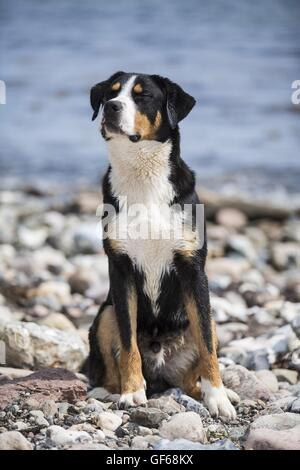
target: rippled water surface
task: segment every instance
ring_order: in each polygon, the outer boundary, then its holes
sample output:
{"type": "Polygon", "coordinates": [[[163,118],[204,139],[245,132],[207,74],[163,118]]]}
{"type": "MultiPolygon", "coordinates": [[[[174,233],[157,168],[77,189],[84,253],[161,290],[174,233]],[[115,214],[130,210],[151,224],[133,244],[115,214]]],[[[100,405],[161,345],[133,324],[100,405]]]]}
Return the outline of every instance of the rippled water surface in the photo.
{"type": "Polygon", "coordinates": [[[22,181],[37,179],[61,183],[96,182],[107,163],[105,147],[97,131],[97,123],[92,123],[89,102],[89,89],[92,84],[105,78],[117,70],[157,73],[172,78],[197,98],[197,106],[182,125],[182,155],[197,172],[199,179],[217,187],[225,182],[273,191],[280,184],[294,191],[298,190],[300,171],[300,110],[291,104],[291,83],[300,77],[300,1],[231,1],[168,0],[160,1],[124,0],[117,1],[89,0],[85,1],[57,0],[0,0],[0,79],[5,80],[7,87],[7,105],[0,105],[0,169],[2,180],[21,177],[22,181]]]}

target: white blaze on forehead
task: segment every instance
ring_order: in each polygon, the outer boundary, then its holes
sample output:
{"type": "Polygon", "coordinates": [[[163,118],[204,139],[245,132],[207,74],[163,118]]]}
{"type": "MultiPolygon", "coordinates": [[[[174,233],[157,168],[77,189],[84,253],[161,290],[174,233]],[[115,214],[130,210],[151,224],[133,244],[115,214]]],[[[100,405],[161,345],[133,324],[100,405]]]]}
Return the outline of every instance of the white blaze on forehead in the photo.
{"type": "Polygon", "coordinates": [[[116,97],[109,101],[120,101],[123,105],[120,118],[120,127],[123,132],[129,135],[135,134],[135,120],[136,106],[132,98],[132,90],[137,75],[132,75],[125,83],[117,97],[116,97]]]}

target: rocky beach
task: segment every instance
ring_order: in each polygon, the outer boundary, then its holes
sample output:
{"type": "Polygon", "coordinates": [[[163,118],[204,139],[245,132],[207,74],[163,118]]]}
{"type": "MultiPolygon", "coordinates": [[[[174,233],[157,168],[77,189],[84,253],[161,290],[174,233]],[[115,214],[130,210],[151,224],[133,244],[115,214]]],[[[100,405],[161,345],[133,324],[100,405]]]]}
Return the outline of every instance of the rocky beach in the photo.
{"type": "Polygon", "coordinates": [[[78,371],[88,352],[88,330],[108,289],[107,259],[102,251],[100,217],[96,215],[101,199],[100,191],[80,189],[72,192],[57,190],[43,191],[34,186],[15,190],[1,190],[0,195],[0,381],[0,449],[232,449],[300,449],[300,212],[296,205],[281,205],[220,196],[206,191],[199,192],[206,209],[209,253],[207,267],[211,293],[211,302],[219,339],[219,360],[225,385],[239,394],[240,402],[236,405],[237,419],[230,422],[212,418],[203,404],[185,395],[178,388],[150,398],[147,406],[124,410],[118,409],[118,395],[109,395],[101,388],[91,389],[85,377],[78,371]]]}

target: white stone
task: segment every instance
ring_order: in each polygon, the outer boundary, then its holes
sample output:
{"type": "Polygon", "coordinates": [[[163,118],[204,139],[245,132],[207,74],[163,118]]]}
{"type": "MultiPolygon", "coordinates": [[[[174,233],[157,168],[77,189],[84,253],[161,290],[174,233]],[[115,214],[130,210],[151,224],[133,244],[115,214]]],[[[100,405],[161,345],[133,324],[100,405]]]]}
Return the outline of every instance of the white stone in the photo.
{"type": "Polygon", "coordinates": [[[160,435],[165,438],[171,440],[178,438],[184,438],[190,440],[194,442],[204,442],[205,438],[205,434],[203,428],[202,422],[200,416],[194,412],[181,412],[171,417],[169,421],[164,421],[160,427],[160,435]]]}
{"type": "Polygon", "coordinates": [[[122,424],[122,420],[120,417],[115,414],[111,412],[103,412],[99,414],[97,422],[97,425],[104,429],[111,431],[115,431],[122,424]]]}

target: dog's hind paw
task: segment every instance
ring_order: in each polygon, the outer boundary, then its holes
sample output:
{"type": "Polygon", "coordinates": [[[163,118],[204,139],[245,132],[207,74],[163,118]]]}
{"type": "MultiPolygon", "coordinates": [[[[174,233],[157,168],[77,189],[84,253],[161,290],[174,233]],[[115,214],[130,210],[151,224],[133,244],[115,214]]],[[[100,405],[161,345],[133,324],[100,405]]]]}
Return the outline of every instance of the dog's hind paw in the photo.
{"type": "Polygon", "coordinates": [[[146,394],[144,389],[141,389],[134,392],[126,393],[122,394],[119,401],[119,407],[122,408],[127,408],[145,404],[147,403],[147,399],[146,394]]]}

